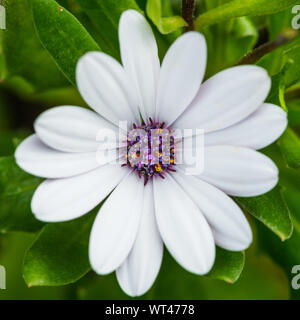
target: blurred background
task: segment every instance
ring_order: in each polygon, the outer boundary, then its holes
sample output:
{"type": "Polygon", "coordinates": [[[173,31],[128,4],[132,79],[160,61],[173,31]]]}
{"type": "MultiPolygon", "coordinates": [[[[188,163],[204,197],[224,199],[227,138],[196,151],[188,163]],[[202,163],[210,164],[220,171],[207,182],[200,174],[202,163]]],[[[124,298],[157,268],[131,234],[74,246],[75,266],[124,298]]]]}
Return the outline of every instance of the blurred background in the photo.
{"type": "MultiPolygon", "coordinates": [[[[38,179],[24,183],[23,174],[10,162],[17,144],[32,132],[34,119],[45,109],[61,105],[73,105],[87,107],[79,95],[77,90],[63,74],[47,51],[43,47],[35,29],[30,0],[6,0],[1,3],[6,7],[7,29],[0,31],[0,204],[0,265],[5,266],[7,275],[6,290],[0,290],[0,299],[128,299],[119,287],[114,274],[103,277],[97,276],[92,272],[88,272],[75,283],[62,285],[54,279],[51,286],[43,286],[44,282],[35,282],[30,289],[23,279],[24,256],[41,231],[42,224],[34,220],[29,205],[34,187],[39,183],[38,179]]],[[[282,152],[286,145],[283,140],[282,145],[275,144],[263,151],[275,161],[280,169],[280,176],[283,196],[291,213],[294,229],[292,237],[284,242],[260,221],[248,215],[254,234],[254,242],[245,255],[244,268],[235,284],[209,277],[199,277],[189,274],[176,264],[165,250],[163,266],[153,288],[142,298],[147,299],[299,299],[300,292],[291,288],[292,266],[300,263],[300,172],[296,165],[288,167],[282,152]]],[[[235,65],[250,51],[283,35],[286,37],[281,46],[269,53],[266,52],[255,62],[268,69],[273,81],[272,95],[270,101],[282,105],[289,110],[289,121],[292,131],[289,143],[300,149],[300,141],[298,135],[300,128],[300,54],[298,48],[300,42],[297,32],[290,27],[294,15],[290,7],[282,12],[255,17],[239,18],[217,24],[203,30],[208,42],[209,56],[206,78],[225,68],[235,65]],[[288,72],[288,65],[294,64],[288,72]],[[288,81],[285,77],[287,71],[288,81]]],[[[104,12],[98,11],[99,16],[91,13],[90,3],[101,6],[101,1],[86,1],[58,0],[59,5],[68,10],[78,19],[104,51],[118,58],[117,27],[111,24],[104,12]]],[[[182,31],[180,29],[168,34],[162,34],[149,18],[158,41],[161,59],[169,46],[182,31]]],[[[162,0],[162,13],[164,17],[181,15],[181,1],[162,0]]],[[[228,1],[224,0],[197,1],[196,16],[228,1]]],[[[111,7],[118,11],[119,16],[124,9],[120,1],[114,1],[111,7]]],[[[135,0],[137,6],[145,12],[147,0],[135,0]]],[[[60,263],[51,265],[49,273],[61,268],[60,263]]]]}

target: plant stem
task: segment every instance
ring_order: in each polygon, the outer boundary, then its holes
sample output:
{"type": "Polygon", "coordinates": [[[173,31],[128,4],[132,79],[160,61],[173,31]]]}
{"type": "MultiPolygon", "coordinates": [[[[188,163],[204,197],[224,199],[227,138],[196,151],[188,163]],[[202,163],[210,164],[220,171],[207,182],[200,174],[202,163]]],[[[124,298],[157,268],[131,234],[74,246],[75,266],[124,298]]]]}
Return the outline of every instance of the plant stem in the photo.
{"type": "Polygon", "coordinates": [[[247,54],[237,63],[237,65],[250,64],[254,64],[258,61],[265,55],[295,39],[298,34],[295,30],[291,29],[287,29],[279,35],[278,36],[275,40],[263,44],[247,54]]]}
{"type": "Polygon", "coordinates": [[[182,0],[182,16],[184,20],[188,23],[188,25],[185,29],[185,33],[187,31],[191,31],[195,29],[194,26],[194,22],[195,4],[195,0],[182,0]]]}

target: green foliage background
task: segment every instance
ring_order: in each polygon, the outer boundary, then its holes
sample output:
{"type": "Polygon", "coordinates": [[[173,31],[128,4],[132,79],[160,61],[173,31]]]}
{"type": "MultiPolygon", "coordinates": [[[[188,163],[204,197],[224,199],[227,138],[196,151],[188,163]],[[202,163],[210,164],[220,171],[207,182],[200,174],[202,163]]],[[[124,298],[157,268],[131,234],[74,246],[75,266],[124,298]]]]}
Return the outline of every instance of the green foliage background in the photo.
{"type": "MultiPolygon", "coordinates": [[[[71,222],[50,224],[46,225],[34,219],[30,209],[30,201],[33,193],[41,180],[24,172],[15,165],[13,154],[18,143],[32,132],[32,125],[36,116],[45,109],[63,104],[87,107],[77,92],[74,73],[77,61],[84,53],[93,50],[101,50],[120,60],[117,30],[120,14],[127,9],[134,9],[143,13],[152,25],[158,43],[161,60],[172,42],[180,35],[187,24],[181,16],[181,0],[3,0],[7,18],[7,30],[0,30],[0,263],[7,269],[7,290],[0,290],[0,299],[128,299],[119,287],[114,274],[104,277],[95,275],[90,269],[87,255],[89,232],[98,207],[86,216],[71,222]]],[[[292,15],[291,8],[300,2],[295,0],[198,0],[196,8],[195,28],[204,34],[208,43],[208,62],[206,78],[228,67],[238,64],[244,56],[255,48],[284,36],[288,40],[275,50],[254,55],[254,62],[267,69],[272,79],[272,87],[268,101],[279,105],[288,112],[289,127],[279,141],[263,151],[275,161],[280,170],[280,185],[267,194],[259,197],[235,199],[248,216],[254,233],[254,241],[249,251],[235,253],[218,249],[216,263],[209,275],[201,277],[186,273],[165,251],[162,269],[152,289],[142,299],[300,299],[300,292],[290,287],[292,265],[300,264],[300,51],[300,36],[291,27],[292,15]]]]}

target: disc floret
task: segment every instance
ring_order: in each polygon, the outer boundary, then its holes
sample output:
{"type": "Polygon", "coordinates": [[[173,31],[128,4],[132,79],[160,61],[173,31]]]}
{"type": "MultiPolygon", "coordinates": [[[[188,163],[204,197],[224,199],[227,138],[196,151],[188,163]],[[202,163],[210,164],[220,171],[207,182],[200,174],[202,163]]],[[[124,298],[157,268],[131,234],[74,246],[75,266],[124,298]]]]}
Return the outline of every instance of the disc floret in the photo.
{"type": "Polygon", "coordinates": [[[148,122],[139,125],[133,124],[132,130],[127,139],[127,152],[126,156],[127,162],[125,165],[137,172],[138,176],[144,179],[145,186],[150,179],[156,176],[163,178],[166,172],[171,171],[175,171],[174,137],[171,135],[171,131],[165,127],[165,122],[153,121],[150,117],[148,122]]]}

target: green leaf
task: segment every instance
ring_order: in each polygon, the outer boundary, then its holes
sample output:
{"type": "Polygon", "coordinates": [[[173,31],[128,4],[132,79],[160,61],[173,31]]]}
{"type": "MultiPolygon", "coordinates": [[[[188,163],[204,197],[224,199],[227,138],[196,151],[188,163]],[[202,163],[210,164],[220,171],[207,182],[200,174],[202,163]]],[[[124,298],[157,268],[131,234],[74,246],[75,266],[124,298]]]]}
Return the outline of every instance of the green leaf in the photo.
{"type": "Polygon", "coordinates": [[[212,287],[216,284],[221,286],[230,284],[236,282],[239,278],[244,268],[245,256],[243,252],[230,252],[217,247],[215,263],[210,273],[205,276],[198,276],[190,273],[185,270],[173,259],[169,253],[165,249],[162,267],[159,275],[151,291],[145,295],[145,299],[181,299],[183,296],[188,299],[203,299],[205,283],[209,283],[212,287]],[[223,281],[216,281],[216,279],[221,280],[223,281]]]}
{"type": "MultiPolygon", "coordinates": [[[[300,43],[300,37],[297,37],[293,40],[288,42],[282,46],[271,52],[264,55],[256,64],[264,68],[268,71],[269,75],[272,76],[279,74],[283,69],[287,63],[294,63],[293,57],[288,55],[291,49],[298,47],[300,43]]],[[[286,38],[290,38],[294,36],[289,31],[283,35],[286,38]]],[[[299,70],[299,66],[294,64],[295,70],[299,70]]]]}
{"type": "Polygon", "coordinates": [[[294,16],[290,7],[288,9],[269,16],[268,19],[268,24],[269,38],[271,41],[276,39],[277,36],[288,29],[291,28],[291,22],[294,16]]]}
{"type": "Polygon", "coordinates": [[[294,168],[299,169],[300,167],[300,139],[298,135],[290,128],[288,128],[285,132],[280,138],[278,142],[281,152],[287,164],[290,168],[294,168]]]}
{"type": "Polygon", "coordinates": [[[30,205],[32,196],[34,191],[40,183],[41,179],[30,175],[21,170],[16,164],[13,157],[4,157],[0,159],[0,232],[19,231],[34,232],[42,228],[43,224],[35,219],[32,213],[30,205]]]}
{"type": "Polygon", "coordinates": [[[267,193],[263,195],[255,197],[244,198],[240,197],[235,197],[235,199],[240,206],[247,212],[254,216],[254,217],[260,221],[277,235],[279,236],[282,241],[286,240],[291,236],[293,229],[292,223],[289,210],[285,202],[279,187],[275,187],[274,189],[267,193]]]}
{"type": "Polygon", "coordinates": [[[288,89],[299,81],[300,67],[300,45],[297,45],[284,51],[283,56],[284,61],[286,61],[292,64],[287,73],[285,79],[286,88],[288,89]]]}
{"type": "MultiPolygon", "coordinates": [[[[266,253],[270,255],[276,263],[280,265],[285,271],[290,282],[295,275],[291,272],[294,265],[299,265],[300,255],[299,247],[300,239],[300,234],[299,230],[295,230],[291,238],[287,241],[283,243],[277,238],[269,232],[265,232],[265,231],[258,228],[259,231],[260,245],[264,249],[266,253]]],[[[292,298],[299,300],[300,298],[300,294],[299,290],[295,290],[291,289],[291,294],[292,298]]]]}
{"type": "Polygon", "coordinates": [[[93,23],[97,30],[100,38],[101,38],[100,43],[102,49],[107,53],[111,55],[120,60],[118,37],[118,25],[121,14],[126,10],[133,9],[141,12],[135,0],[124,0],[120,1],[110,0],[74,0],[82,9],[86,13],[93,23]]]}
{"type": "Polygon", "coordinates": [[[147,14],[154,24],[162,34],[167,34],[175,31],[187,25],[186,21],[181,17],[179,16],[165,17],[161,16],[163,15],[162,10],[162,0],[148,0],[146,10],[147,14]]]}
{"type": "Polygon", "coordinates": [[[72,283],[83,277],[86,273],[90,271],[90,266],[88,256],[88,251],[89,235],[95,217],[96,209],[93,212],[78,219],[68,222],[47,224],[43,229],[27,252],[25,257],[23,275],[28,286],[58,286],[72,283]]]}
{"type": "MultiPolygon", "coordinates": [[[[281,242],[280,240],[267,230],[263,230],[260,225],[258,228],[258,238],[260,247],[268,254],[270,255],[275,262],[283,268],[288,278],[290,283],[295,274],[292,273],[292,269],[294,265],[299,265],[300,255],[299,247],[300,239],[300,227],[299,220],[296,220],[300,217],[293,217],[293,221],[295,228],[291,238],[284,242],[281,242]]],[[[299,209],[299,186],[298,189],[290,188],[285,191],[284,195],[291,210],[293,214],[295,213],[299,215],[297,212],[299,209]]],[[[300,299],[300,290],[293,290],[291,287],[291,295],[292,299],[300,299]]]]}
{"type": "Polygon", "coordinates": [[[32,0],[32,6],[35,25],[41,41],[45,47],[54,59],[59,67],[72,84],[76,85],[75,74],[76,66],[79,59],[81,57],[87,52],[100,50],[97,44],[85,29],[75,17],[65,9],[61,7],[53,0],[32,0]]]}
{"type": "Polygon", "coordinates": [[[16,76],[21,77],[28,82],[32,90],[40,91],[52,88],[56,88],[68,85],[68,83],[51,58],[49,54],[42,46],[35,32],[31,9],[29,0],[5,0],[6,16],[6,21],[7,29],[1,30],[2,40],[2,50],[6,69],[1,77],[10,78],[16,76]]]}
{"type": "Polygon", "coordinates": [[[279,73],[272,77],[272,84],[270,92],[266,100],[266,102],[273,103],[273,104],[281,106],[286,112],[287,108],[285,99],[286,81],[286,77],[289,69],[290,69],[292,65],[289,61],[279,73]]]}
{"type": "MultiPolygon", "coordinates": [[[[272,77],[272,87],[268,96],[267,101],[274,104],[279,105],[287,112],[287,107],[285,99],[285,91],[291,87],[299,81],[300,65],[300,44],[293,47],[286,50],[281,50],[280,55],[281,71],[272,77]]],[[[264,63],[269,60],[262,59],[258,64],[264,67],[264,63]]],[[[273,61],[277,59],[275,55],[271,55],[273,61]]]]}
{"type": "MultiPolygon", "coordinates": [[[[300,171],[286,167],[282,161],[279,165],[282,183],[285,187],[283,195],[291,212],[292,219],[294,227],[294,231],[290,239],[283,243],[279,241],[269,232],[267,232],[258,227],[259,235],[259,244],[274,260],[277,263],[285,270],[286,274],[290,281],[296,275],[291,272],[294,265],[299,265],[300,255],[299,247],[300,239],[300,213],[299,209],[300,205],[300,187],[299,183],[300,175],[300,171]]],[[[291,289],[291,297],[300,300],[300,291],[291,289]]]]}
{"type": "Polygon", "coordinates": [[[214,264],[213,268],[207,276],[217,279],[225,281],[232,284],[238,280],[243,270],[245,261],[245,254],[242,252],[233,252],[222,249],[217,247],[215,264],[214,264]]]}
{"type": "MultiPolygon", "coordinates": [[[[135,0],[122,0],[121,2],[117,2],[114,0],[74,0],[88,16],[97,30],[97,34],[93,34],[96,40],[97,35],[97,40],[103,51],[120,61],[120,54],[118,36],[118,27],[121,14],[126,10],[133,9],[143,14],[135,0]]],[[[165,36],[160,33],[154,27],[153,31],[158,45],[159,56],[161,60],[163,58],[170,45],[176,39],[176,32],[169,35],[165,36]]],[[[143,1],[137,2],[144,8],[143,1]]]]}
{"type": "Polygon", "coordinates": [[[293,5],[298,3],[298,0],[238,0],[233,0],[214,9],[208,11],[200,15],[196,20],[195,25],[196,29],[201,30],[205,27],[214,24],[222,22],[230,19],[245,16],[257,16],[269,14],[278,12],[283,10],[293,5]]]}
{"type": "Polygon", "coordinates": [[[298,44],[299,44],[299,32],[291,28],[291,22],[294,15],[292,13],[291,7],[285,10],[272,15],[267,17],[268,21],[267,25],[268,29],[269,39],[270,41],[274,41],[283,35],[287,37],[295,36],[298,32],[298,36],[292,41],[288,42],[284,45],[274,50],[267,54],[259,61],[259,65],[263,67],[268,70],[269,74],[273,76],[273,75],[278,74],[281,70],[285,62],[283,58],[284,52],[288,49],[298,44]]]}
{"type": "MultiPolygon", "coordinates": [[[[250,19],[246,17],[240,17],[242,18],[232,19],[223,23],[212,26],[203,30],[203,32],[206,38],[208,47],[208,60],[206,78],[208,78],[222,70],[236,64],[244,55],[251,51],[257,41],[258,36],[256,28],[250,19]]],[[[217,5],[221,3],[228,2],[228,0],[222,0],[212,1],[208,0],[205,5],[209,8],[213,8],[213,5],[217,5]]]]}

